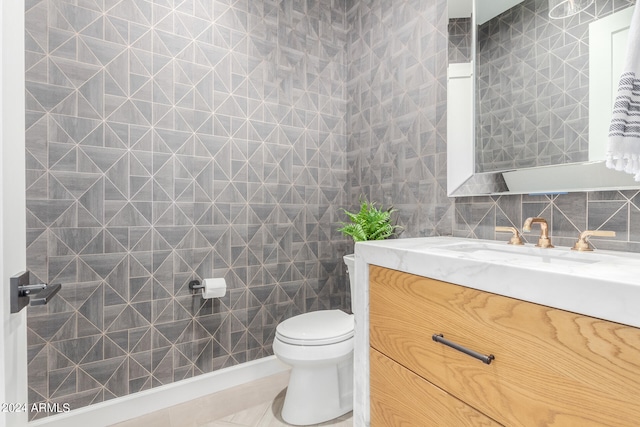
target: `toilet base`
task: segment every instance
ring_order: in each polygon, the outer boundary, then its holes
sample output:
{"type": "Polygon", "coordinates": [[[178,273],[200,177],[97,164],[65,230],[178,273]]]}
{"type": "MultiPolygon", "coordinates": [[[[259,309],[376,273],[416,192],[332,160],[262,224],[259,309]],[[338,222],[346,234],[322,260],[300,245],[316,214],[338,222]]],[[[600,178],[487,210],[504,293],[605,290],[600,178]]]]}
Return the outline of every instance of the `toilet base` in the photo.
{"type": "Polygon", "coordinates": [[[293,366],[281,414],[284,421],[293,425],[307,425],[321,423],[338,417],[345,414],[353,409],[353,351],[343,358],[337,361],[319,366],[293,366]]]}

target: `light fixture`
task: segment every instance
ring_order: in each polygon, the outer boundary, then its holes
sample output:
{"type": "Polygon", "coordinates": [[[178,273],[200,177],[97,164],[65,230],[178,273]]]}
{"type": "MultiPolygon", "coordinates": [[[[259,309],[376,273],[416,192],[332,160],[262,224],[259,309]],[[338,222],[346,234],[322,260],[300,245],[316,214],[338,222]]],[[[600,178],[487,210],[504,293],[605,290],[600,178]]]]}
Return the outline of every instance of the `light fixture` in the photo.
{"type": "Polygon", "coordinates": [[[582,11],[588,7],[592,4],[594,0],[549,0],[549,17],[552,19],[560,19],[572,16],[582,11]]]}

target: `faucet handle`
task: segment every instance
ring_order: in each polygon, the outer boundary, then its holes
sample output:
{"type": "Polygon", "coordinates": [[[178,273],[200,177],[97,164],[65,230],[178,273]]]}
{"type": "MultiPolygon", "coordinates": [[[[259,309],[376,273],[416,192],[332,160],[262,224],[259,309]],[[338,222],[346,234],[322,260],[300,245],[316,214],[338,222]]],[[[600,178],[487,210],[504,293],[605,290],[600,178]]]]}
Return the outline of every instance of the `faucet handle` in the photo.
{"type": "Polygon", "coordinates": [[[513,235],[508,243],[508,244],[519,245],[523,245],[523,243],[521,239],[518,231],[515,227],[503,226],[498,226],[496,227],[495,228],[495,232],[509,232],[513,233],[513,235]]]}
{"type": "Polygon", "coordinates": [[[589,243],[588,239],[590,236],[603,237],[615,237],[616,235],[615,231],[597,230],[587,230],[579,234],[579,239],[572,248],[572,250],[583,251],[593,251],[593,249],[589,243]]]}

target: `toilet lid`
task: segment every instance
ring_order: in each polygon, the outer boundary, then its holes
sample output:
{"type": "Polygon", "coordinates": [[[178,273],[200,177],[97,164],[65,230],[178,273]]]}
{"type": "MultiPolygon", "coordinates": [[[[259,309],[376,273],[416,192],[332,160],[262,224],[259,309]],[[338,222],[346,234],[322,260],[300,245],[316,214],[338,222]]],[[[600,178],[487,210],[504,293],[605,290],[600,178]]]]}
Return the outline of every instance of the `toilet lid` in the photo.
{"type": "Polygon", "coordinates": [[[340,310],[320,310],[295,316],[284,321],[277,326],[276,331],[276,337],[282,341],[287,343],[301,345],[319,345],[330,344],[343,341],[353,336],[354,332],[354,317],[340,310]]]}

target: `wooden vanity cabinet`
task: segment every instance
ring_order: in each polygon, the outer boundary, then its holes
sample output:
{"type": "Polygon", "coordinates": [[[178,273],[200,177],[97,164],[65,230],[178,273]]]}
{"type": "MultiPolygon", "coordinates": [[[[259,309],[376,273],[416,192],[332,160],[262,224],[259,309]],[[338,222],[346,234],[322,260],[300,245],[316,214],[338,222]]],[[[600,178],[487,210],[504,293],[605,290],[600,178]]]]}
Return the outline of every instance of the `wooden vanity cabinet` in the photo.
{"type": "Polygon", "coordinates": [[[448,283],[375,266],[370,266],[371,423],[372,427],[497,425],[514,426],[640,426],[640,329],[448,283]],[[446,339],[483,355],[493,355],[494,359],[489,364],[433,340],[433,334],[441,334],[446,339]]]}

